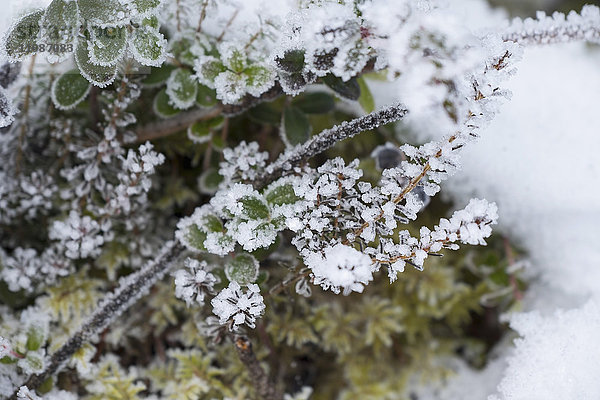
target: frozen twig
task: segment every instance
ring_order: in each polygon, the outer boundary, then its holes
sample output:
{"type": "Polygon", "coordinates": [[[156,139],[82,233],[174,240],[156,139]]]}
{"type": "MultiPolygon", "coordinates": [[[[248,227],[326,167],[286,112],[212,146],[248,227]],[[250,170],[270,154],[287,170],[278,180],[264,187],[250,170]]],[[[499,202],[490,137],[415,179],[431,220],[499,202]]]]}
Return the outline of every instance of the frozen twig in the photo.
{"type": "Polygon", "coordinates": [[[276,389],[274,384],[270,380],[254,354],[251,341],[247,336],[239,335],[234,338],[234,344],[240,359],[248,370],[251,379],[256,389],[259,398],[266,400],[282,400],[282,394],[276,389]]]}
{"type": "Polygon", "coordinates": [[[595,6],[588,5],[583,7],[580,15],[573,11],[566,16],[562,13],[556,12],[551,16],[547,16],[544,12],[538,12],[536,19],[530,18],[523,20],[518,18],[514,20],[510,27],[503,35],[503,40],[516,42],[525,45],[538,45],[578,41],[587,41],[596,43],[600,43],[600,9],[595,6]]]}
{"type": "MultiPolygon", "coordinates": [[[[156,282],[162,278],[183,250],[181,246],[170,240],[162,248],[159,255],[137,272],[123,278],[120,283],[119,287],[103,299],[96,310],[89,318],[58,350],[51,355],[43,371],[30,377],[24,384],[31,389],[36,389],[49,377],[60,371],[76,351],[86,342],[105,329],[148,291],[156,282]]],[[[16,392],[11,399],[16,399],[16,392]]]]}
{"type": "Polygon", "coordinates": [[[397,104],[355,119],[330,128],[323,131],[306,142],[296,146],[286,151],[275,161],[267,167],[254,183],[258,186],[264,186],[275,178],[280,177],[284,171],[290,170],[302,161],[312,157],[332,147],[337,143],[345,139],[350,138],[364,131],[375,129],[383,125],[400,120],[409,112],[402,104],[397,104]]]}

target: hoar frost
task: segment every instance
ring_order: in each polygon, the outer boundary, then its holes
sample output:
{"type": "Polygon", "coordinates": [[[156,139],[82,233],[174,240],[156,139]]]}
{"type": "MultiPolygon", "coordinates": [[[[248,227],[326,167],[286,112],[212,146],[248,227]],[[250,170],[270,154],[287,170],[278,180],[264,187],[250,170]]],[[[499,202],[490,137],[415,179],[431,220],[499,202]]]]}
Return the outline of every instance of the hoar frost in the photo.
{"type": "Polygon", "coordinates": [[[245,293],[236,281],[232,281],[227,288],[224,288],[211,302],[213,309],[213,313],[219,317],[219,323],[223,325],[229,323],[230,330],[237,330],[239,326],[245,324],[251,328],[255,328],[255,319],[263,314],[265,307],[262,296],[260,293],[260,288],[255,284],[249,284],[245,293]]]}
{"type": "Polygon", "coordinates": [[[314,283],[320,285],[325,289],[330,289],[335,293],[339,293],[343,288],[343,295],[349,295],[351,291],[362,292],[365,286],[373,279],[372,272],[373,264],[370,257],[352,247],[341,244],[324,249],[323,254],[317,253],[312,253],[305,257],[305,263],[311,270],[311,274],[314,279],[314,283]]]}

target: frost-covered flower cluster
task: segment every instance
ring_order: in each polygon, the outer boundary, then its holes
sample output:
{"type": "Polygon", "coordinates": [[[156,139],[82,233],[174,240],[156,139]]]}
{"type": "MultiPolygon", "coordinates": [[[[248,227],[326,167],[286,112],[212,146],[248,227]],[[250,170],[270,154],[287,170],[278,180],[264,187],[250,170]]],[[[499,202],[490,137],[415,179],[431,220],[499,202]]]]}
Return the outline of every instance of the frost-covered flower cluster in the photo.
{"type": "Polygon", "coordinates": [[[212,294],[214,291],[214,285],[219,282],[219,278],[212,274],[208,269],[208,264],[204,261],[199,261],[194,259],[188,258],[185,262],[186,269],[181,269],[175,272],[174,276],[175,290],[175,295],[186,302],[188,307],[197,302],[200,306],[204,304],[206,294],[212,294]]]}
{"type": "Polygon", "coordinates": [[[332,247],[328,247],[323,250],[323,256],[319,253],[312,253],[305,257],[305,262],[310,269],[311,273],[314,278],[314,283],[320,285],[325,289],[330,289],[335,293],[339,293],[343,288],[343,294],[348,295],[351,291],[362,292],[365,286],[372,280],[373,264],[369,256],[349,246],[341,244],[338,244],[332,247]]]}
{"type": "Polygon", "coordinates": [[[250,182],[254,181],[265,167],[268,157],[268,153],[259,151],[258,143],[254,142],[247,143],[243,141],[233,149],[229,148],[224,149],[223,154],[224,161],[220,163],[219,173],[223,178],[222,186],[226,187],[233,182],[250,182]]]}
{"type": "Polygon", "coordinates": [[[240,325],[244,324],[251,328],[255,327],[256,318],[263,314],[265,307],[259,286],[255,284],[249,284],[245,293],[237,282],[232,281],[227,288],[223,289],[211,302],[213,309],[213,313],[219,317],[219,324],[229,324],[230,330],[237,330],[240,325]]]}

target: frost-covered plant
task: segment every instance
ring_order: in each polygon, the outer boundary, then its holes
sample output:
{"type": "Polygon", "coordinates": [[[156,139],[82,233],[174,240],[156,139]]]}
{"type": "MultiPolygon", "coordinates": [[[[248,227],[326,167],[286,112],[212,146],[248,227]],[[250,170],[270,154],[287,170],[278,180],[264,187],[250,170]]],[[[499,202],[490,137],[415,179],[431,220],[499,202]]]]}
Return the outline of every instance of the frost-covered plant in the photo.
{"type": "MultiPolygon", "coordinates": [[[[26,10],[8,31],[0,48],[9,61],[0,71],[0,295],[4,302],[0,324],[0,395],[15,398],[116,398],[262,398],[266,399],[383,398],[406,392],[420,367],[437,367],[434,355],[445,355],[474,338],[467,337],[469,324],[480,324],[481,304],[499,314],[520,299],[523,285],[501,257],[491,230],[499,216],[495,203],[476,198],[447,218],[448,207],[434,198],[443,182],[460,168],[460,151],[476,139],[509,94],[501,84],[513,74],[524,44],[541,44],[575,40],[599,41],[600,11],[587,5],[581,12],[513,23],[506,31],[474,34],[437,1],[334,0],[265,2],[192,0],[53,0],[46,8],[26,10]],[[415,147],[387,126],[411,115],[430,114],[432,125],[447,136],[415,147]],[[415,95],[377,109],[370,82],[389,80],[415,95]],[[301,359],[345,384],[336,388],[316,378],[288,378],[309,374],[299,366],[301,359]],[[382,356],[403,378],[395,380],[371,355],[382,356]],[[484,245],[491,239],[494,251],[462,249],[458,245],[484,245]],[[313,354],[335,353],[331,361],[313,361],[313,354]],[[175,265],[174,282],[161,280],[175,265]]],[[[468,348],[484,359],[492,343],[479,343],[468,348]]]]}

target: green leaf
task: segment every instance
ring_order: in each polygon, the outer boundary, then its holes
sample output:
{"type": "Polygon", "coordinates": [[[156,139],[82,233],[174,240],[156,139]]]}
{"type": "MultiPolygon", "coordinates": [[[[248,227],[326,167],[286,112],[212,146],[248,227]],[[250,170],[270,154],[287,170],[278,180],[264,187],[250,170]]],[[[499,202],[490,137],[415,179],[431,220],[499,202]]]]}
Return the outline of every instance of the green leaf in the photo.
{"type": "Polygon", "coordinates": [[[216,168],[209,168],[202,173],[199,179],[199,187],[201,192],[205,194],[213,194],[217,191],[219,186],[223,179],[216,168]]]}
{"type": "Polygon", "coordinates": [[[150,67],[150,74],[141,82],[146,86],[151,87],[159,85],[165,82],[169,77],[171,73],[176,67],[170,64],[164,64],[160,67],[150,67]]]}
{"type": "Polygon", "coordinates": [[[283,126],[282,133],[284,142],[289,146],[294,146],[306,142],[309,138],[311,130],[310,123],[307,116],[299,109],[296,107],[293,106],[285,108],[283,116],[283,126]]]}
{"type": "Polygon", "coordinates": [[[44,14],[44,10],[37,10],[24,16],[15,24],[10,29],[3,43],[3,49],[10,61],[22,61],[26,56],[37,53],[37,41],[40,30],[39,22],[44,14]]]}
{"type": "Polygon", "coordinates": [[[153,15],[147,18],[144,18],[142,22],[142,26],[147,26],[152,28],[156,30],[159,30],[160,26],[160,23],[157,16],[153,15]]]}
{"type": "Polygon", "coordinates": [[[289,51],[286,51],[283,57],[275,59],[277,66],[281,69],[289,73],[299,72],[303,70],[305,62],[305,57],[304,50],[293,50],[289,51]]]}
{"type": "Polygon", "coordinates": [[[218,135],[213,135],[212,140],[212,145],[215,150],[220,151],[221,151],[228,146],[227,145],[226,141],[223,140],[222,136],[218,135]]]}
{"type": "Polygon", "coordinates": [[[203,216],[202,221],[202,227],[205,231],[210,232],[223,232],[224,230],[223,224],[221,220],[215,215],[208,214],[208,215],[203,216]]]}
{"type": "Polygon", "coordinates": [[[273,75],[272,71],[268,68],[263,66],[258,65],[254,65],[245,69],[244,72],[247,78],[247,84],[251,93],[251,88],[263,88],[267,87],[272,84],[273,80],[273,75]]]}
{"type": "Polygon", "coordinates": [[[192,223],[187,229],[184,234],[184,238],[187,244],[188,245],[200,251],[206,251],[204,244],[208,234],[203,231],[196,225],[192,223]]]}
{"type": "Polygon", "coordinates": [[[170,42],[170,51],[173,55],[175,59],[184,64],[188,65],[193,66],[196,60],[196,56],[189,50],[193,47],[194,41],[190,38],[186,37],[182,37],[177,39],[170,42]]]}
{"type": "Polygon", "coordinates": [[[274,108],[271,104],[267,103],[261,103],[248,111],[248,116],[253,120],[259,123],[265,123],[273,125],[279,125],[281,122],[281,112],[274,108]]]}
{"type": "Polygon", "coordinates": [[[78,0],[79,9],[81,18],[89,25],[98,26],[123,26],[129,22],[129,13],[125,5],[121,4],[121,2],[117,0],[104,0],[100,1],[96,0],[78,0]]]}
{"type": "Polygon", "coordinates": [[[79,13],[76,1],[68,2],[64,0],[54,0],[47,8],[41,20],[40,25],[41,30],[40,37],[40,43],[46,44],[46,57],[49,62],[53,63],[62,61],[68,57],[70,53],[67,44],[72,46],[79,29],[79,13]]]}
{"type": "Polygon", "coordinates": [[[357,78],[358,83],[360,88],[360,96],[358,100],[359,103],[365,112],[370,113],[374,111],[375,107],[375,101],[373,96],[365,80],[362,76],[357,78]]]}
{"type": "Polygon", "coordinates": [[[198,84],[197,94],[196,99],[197,104],[203,107],[211,107],[217,104],[216,91],[202,84],[198,84]]]}
{"type": "Polygon", "coordinates": [[[188,138],[193,142],[197,144],[205,143],[211,140],[211,129],[208,124],[204,121],[197,121],[188,127],[187,134],[188,138]]]}
{"type": "Polygon", "coordinates": [[[28,330],[27,335],[26,348],[30,351],[34,351],[38,350],[45,341],[45,332],[38,327],[34,326],[30,326],[28,330]]]}
{"type": "Polygon", "coordinates": [[[247,59],[245,54],[241,51],[235,48],[231,53],[227,59],[225,63],[228,68],[234,72],[238,73],[242,73],[247,67],[247,59]]]}
{"type": "Polygon", "coordinates": [[[44,363],[44,357],[40,354],[36,352],[37,353],[28,353],[26,356],[25,360],[32,372],[36,373],[41,371],[43,369],[44,363]]]}
{"type": "Polygon", "coordinates": [[[160,4],[160,0],[133,0],[133,3],[140,14],[145,14],[149,12],[154,12],[156,9],[160,4]]]}
{"type": "Polygon", "coordinates": [[[139,28],[134,30],[130,37],[130,49],[135,59],[143,65],[158,67],[163,63],[166,57],[166,48],[167,42],[163,35],[156,29],[150,26],[144,25],[139,28]]]}
{"type": "Polygon", "coordinates": [[[355,78],[351,78],[351,79],[345,82],[342,79],[331,74],[329,74],[322,78],[322,81],[333,90],[342,97],[355,101],[359,99],[361,94],[360,86],[355,78]]]}
{"type": "Polygon", "coordinates": [[[326,93],[322,92],[316,92],[312,93],[308,93],[302,96],[295,98],[292,103],[296,107],[308,114],[322,114],[327,113],[333,110],[335,106],[334,98],[330,95],[326,93]]]}
{"type": "Polygon", "coordinates": [[[98,27],[91,27],[91,45],[89,48],[89,53],[90,59],[93,64],[104,66],[111,66],[116,64],[123,56],[125,52],[127,40],[127,29],[124,27],[108,27],[104,28],[98,27]]]}
{"type": "Polygon", "coordinates": [[[298,201],[299,197],[295,193],[294,189],[293,184],[289,182],[283,183],[274,182],[273,184],[266,189],[265,194],[266,199],[269,204],[278,206],[286,204],[292,204],[298,201]]]}
{"type": "Polygon", "coordinates": [[[197,72],[201,82],[206,85],[210,87],[214,87],[214,82],[216,77],[221,73],[226,71],[225,67],[221,61],[213,57],[209,56],[204,56],[197,67],[197,72]]]}
{"type": "Polygon", "coordinates": [[[169,98],[166,93],[166,89],[162,89],[156,96],[154,100],[153,106],[155,113],[159,116],[163,118],[168,118],[173,116],[179,113],[180,111],[169,104],[169,98]]]}
{"type": "Polygon", "coordinates": [[[54,104],[58,109],[64,110],[68,110],[73,108],[83,101],[87,96],[91,87],[90,83],[85,78],[81,76],[77,70],[72,70],[65,73],[53,82],[51,92],[51,97],[54,104]]]}
{"type": "Polygon", "coordinates": [[[225,267],[225,272],[226,276],[229,281],[235,281],[241,285],[246,285],[252,283],[257,279],[259,270],[259,262],[251,255],[247,253],[237,254],[236,257],[227,263],[225,267]]]}
{"type": "Polygon", "coordinates": [[[75,59],[81,75],[94,85],[103,88],[111,84],[116,77],[117,70],[116,66],[99,66],[92,63],[89,57],[89,53],[87,47],[87,41],[83,40],[80,40],[77,45],[75,59]]]}
{"type": "Polygon", "coordinates": [[[169,97],[170,103],[179,109],[186,109],[191,107],[195,103],[197,94],[197,83],[190,70],[184,68],[180,68],[173,71],[167,81],[167,85],[166,92],[169,97]]]}
{"type": "Polygon", "coordinates": [[[256,220],[259,219],[267,219],[270,213],[268,205],[262,199],[255,196],[247,195],[239,199],[239,201],[243,207],[242,215],[248,219],[256,220]]]}

